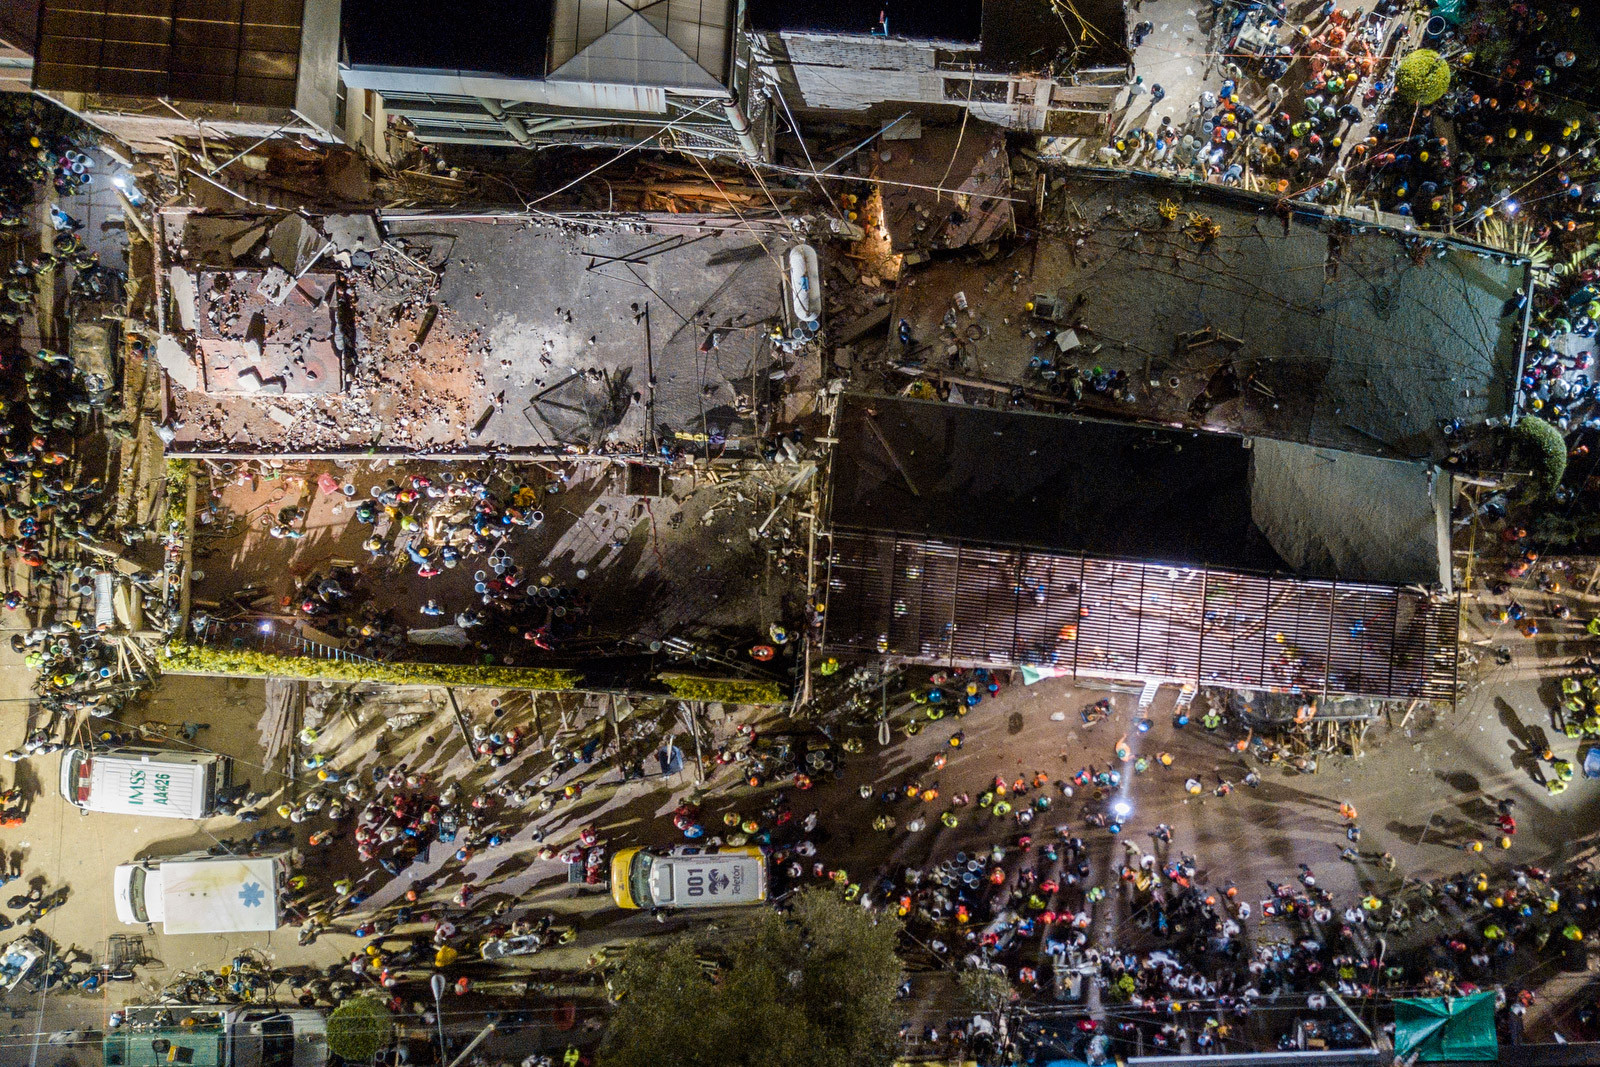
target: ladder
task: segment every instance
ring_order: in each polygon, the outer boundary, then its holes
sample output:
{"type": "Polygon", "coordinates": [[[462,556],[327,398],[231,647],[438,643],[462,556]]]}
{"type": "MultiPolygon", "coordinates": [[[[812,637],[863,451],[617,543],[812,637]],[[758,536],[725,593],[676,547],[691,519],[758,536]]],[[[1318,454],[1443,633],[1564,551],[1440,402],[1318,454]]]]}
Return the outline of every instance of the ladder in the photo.
{"type": "Polygon", "coordinates": [[[1141,713],[1152,705],[1161,685],[1158,681],[1146,681],[1141,691],[1138,706],[1141,713]]]}

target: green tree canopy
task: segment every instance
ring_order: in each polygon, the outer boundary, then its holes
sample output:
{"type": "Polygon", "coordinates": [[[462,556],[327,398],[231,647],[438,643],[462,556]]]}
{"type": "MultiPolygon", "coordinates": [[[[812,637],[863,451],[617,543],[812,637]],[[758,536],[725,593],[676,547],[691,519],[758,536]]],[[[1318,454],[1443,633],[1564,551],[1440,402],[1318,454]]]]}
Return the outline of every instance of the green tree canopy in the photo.
{"type": "Polygon", "coordinates": [[[969,969],[961,972],[957,980],[964,1004],[974,1011],[982,1013],[995,1012],[1005,1007],[1011,1001],[1014,991],[1011,983],[1003,974],[983,969],[969,969]]]}
{"type": "Polygon", "coordinates": [[[1451,73],[1448,63],[1435,51],[1428,49],[1417,49],[1405,57],[1400,63],[1397,71],[1395,85],[1396,91],[1402,99],[1411,104],[1426,106],[1436,102],[1448,90],[1451,80],[1451,73]]]}
{"type": "Polygon", "coordinates": [[[327,1019],[327,1041],[330,1052],[342,1059],[354,1063],[369,1062],[376,1053],[390,1044],[392,1037],[392,1022],[389,1010],[383,1003],[373,997],[361,997],[343,1002],[327,1019]]]}
{"type": "Polygon", "coordinates": [[[1517,442],[1525,451],[1530,453],[1539,473],[1540,489],[1547,493],[1552,491],[1561,483],[1566,471],[1568,460],[1567,448],[1564,436],[1558,428],[1538,416],[1525,415],[1518,422],[1514,431],[1517,442]]]}
{"type": "Polygon", "coordinates": [[[797,896],[792,913],[757,912],[751,928],[707,946],[688,936],[639,944],[627,956],[612,988],[619,1000],[600,1051],[602,1067],[696,1067],[713,1062],[721,1067],[835,1067],[885,1067],[894,1061],[899,1015],[894,1002],[903,971],[895,951],[900,928],[899,920],[846,903],[830,890],[812,889],[797,896]],[[698,958],[704,950],[726,962],[713,973],[698,958]]]}

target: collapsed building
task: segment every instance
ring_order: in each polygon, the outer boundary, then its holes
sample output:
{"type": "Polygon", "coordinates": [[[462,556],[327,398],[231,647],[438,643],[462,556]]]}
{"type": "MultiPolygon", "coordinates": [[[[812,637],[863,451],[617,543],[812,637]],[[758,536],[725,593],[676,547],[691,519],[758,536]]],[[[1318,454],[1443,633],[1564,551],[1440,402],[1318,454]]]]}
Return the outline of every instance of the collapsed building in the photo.
{"type": "Polygon", "coordinates": [[[1452,699],[1455,691],[1457,605],[1449,593],[1449,477],[1430,464],[1381,459],[1274,440],[1168,430],[904,399],[850,395],[843,401],[835,423],[824,651],[918,663],[1036,669],[1075,676],[1335,695],[1452,699]]]}
{"type": "MultiPolygon", "coordinates": [[[[200,669],[229,654],[228,665],[304,677],[315,658],[403,679],[425,664],[565,671],[592,686],[648,691],[666,655],[770,687],[793,664],[792,648],[767,670],[725,655],[726,635],[709,645],[697,635],[720,632],[742,642],[796,611],[807,526],[792,515],[811,494],[816,467],[789,436],[788,386],[815,379],[819,283],[814,254],[787,226],[704,216],[593,218],[294,213],[210,214],[177,207],[157,213],[166,266],[161,280],[167,327],[157,346],[167,452],[200,482],[191,539],[211,565],[195,567],[185,587],[186,640],[200,647],[172,669],[200,669]]],[[[537,686],[543,677],[496,677],[496,684],[537,686]]]]}
{"type": "MultiPolygon", "coordinates": [[[[1454,699],[1458,617],[1449,547],[1452,475],[1465,430],[1513,421],[1509,397],[1524,355],[1526,259],[1226,190],[1041,167],[1039,234],[1030,244],[945,250],[897,288],[880,359],[865,350],[854,386],[874,391],[842,402],[833,429],[824,651],[901,662],[1026,668],[1035,672],[1334,697],[1454,699]]],[[[920,229],[883,220],[887,236],[911,263],[920,229]]],[[[995,209],[974,197],[949,217],[952,224],[995,209]]]]}
{"type": "Polygon", "coordinates": [[[299,215],[222,218],[176,211],[162,220],[174,250],[168,278],[176,307],[175,327],[162,347],[163,366],[173,381],[171,445],[177,455],[365,455],[373,451],[417,455],[564,455],[577,450],[652,455],[661,445],[737,456],[753,454],[768,424],[774,375],[789,361],[781,347],[802,326],[785,297],[784,254],[797,243],[779,227],[731,227],[716,219],[586,227],[581,231],[558,223],[386,216],[380,225],[369,216],[325,216],[308,225],[299,215]]]}
{"type": "Polygon", "coordinates": [[[1521,374],[1530,266],[1526,258],[1442,236],[1399,230],[1237,190],[1067,168],[1038,171],[1047,189],[1037,240],[1000,258],[950,256],[918,268],[915,285],[898,289],[892,319],[907,322],[905,343],[890,342],[891,373],[880,384],[895,391],[917,377],[982,398],[1021,396],[1029,403],[1151,422],[1287,440],[1394,458],[1444,459],[1462,428],[1511,420],[1511,388],[1521,374]]]}

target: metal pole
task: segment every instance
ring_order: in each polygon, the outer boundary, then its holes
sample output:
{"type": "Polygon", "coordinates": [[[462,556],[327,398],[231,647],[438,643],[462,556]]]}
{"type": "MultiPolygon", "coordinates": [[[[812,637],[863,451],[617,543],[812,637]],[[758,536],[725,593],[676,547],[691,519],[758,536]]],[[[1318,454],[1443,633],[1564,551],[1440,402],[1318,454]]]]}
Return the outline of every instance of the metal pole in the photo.
{"type": "Polygon", "coordinates": [[[496,1022],[489,1022],[474,1038],[449,1065],[449,1067],[456,1067],[488,1036],[496,1030],[497,1026],[496,1022]]]}
{"type": "Polygon", "coordinates": [[[443,975],[435,973],[430,980],[430,987],[435,1003],[436,1024],[440,1046],[440,1054],[441,1060],[446,1054],[446,1048],[442,1020],[442,1008],[440,1000],[447,983],[443,975]]]}
{"type": "Polygon", "coordinates": [[[1372,1031],[1348,1005],[1342,997],[1327,981],[1322,981],[1321,986],[1335,1003],[1366,1036],[1371,1041],[1376,1044],[1372,1031]]]}
{"type": "Polygon", "coordinates": [[[657,452],[656,425],[654,421],[655,407],[656,379],[653,363],[653,343],[651,331],[650,304],[646,301],[643,308],[643,318],[647,367],[647,388],[646,401],[647,439],[652,453],[657,452]]]}
{"type": "Polygon", "coordinates": [[[869,136],[854,147],[850,149],[830,163],[819,172],[814,172],[815,176],[819,177],[828,173],[837,165],[910,116],[912,112],[908,111],[869,136]]]}
{"type": "Polygon", "coordinates": [[[615,700],[615,695],[609,693],[606,697],[607,711],[607,717],[611,727],[616,747],[616,759],[619,769],[622,765],[623,747],[616,715],[615,700]]]}
{"type": "Polygon", "coordinates": [[[241,150],[224,162],[213,166],[209,169],[208,174],[214,176],[258,147],[275,137],[296,120],[292,118],[279,127],[246,148],[241,150]]]}
{"type": "Polygon", "coordinates": [[[705,779],[700,740],[694,707],[688,702],[684,702],[683,706],[685,715],[688,720],[695,746],[698,782],[703,783],[705,779]]]}
{"type": "Polygon", "coordinates": [[[480,759],[475,742],[465,716],[460,707],[451,687],[445,687],[445,693],[452,710],[454,719],[472,758],[475,762],[480,759]]]}

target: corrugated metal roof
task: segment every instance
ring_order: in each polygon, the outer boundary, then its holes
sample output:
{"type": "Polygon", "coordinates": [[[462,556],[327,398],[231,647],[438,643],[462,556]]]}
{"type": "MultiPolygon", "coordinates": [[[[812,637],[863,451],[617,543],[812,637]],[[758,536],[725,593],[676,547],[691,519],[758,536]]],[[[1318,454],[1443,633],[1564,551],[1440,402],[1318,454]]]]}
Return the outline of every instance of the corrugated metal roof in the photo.
{"type": "MultiPolygon", "coordinates": [[[[618,84],[679,84],[687,86],[721,87],[726,81],[733,6],[730,0],[552,0],[549,53],[552,76],[573,79],[585,78],[618,84]],[[665,37],[703,74],[685,70],[674,76],[693,80],[672,83],[646,80],[618,80],[618,75],[633,79],[633,69],[615,64],[630,57],[634,48],[650,58],[673,56],[652,39],[657,36],[665,37]],[[636,15],[658,33],[652,35],[637,26],[622,30],[636,15]],[[587,52],[585,64],[572,65],[576,58],[587,52]],[[623,30],[620,39],[600,43],[623,30]],[[592,65],[593,75],[585,71],[592,65]]],[[[660,70],[645,70],[642,77],[661,76],[660,70]]]]}
{"type": "Polygon", "coordinates": [[[721,82],[697,64],[695,60],[641,14],[636,12],[629,15],[550,74],[549,79],[606,84],[715,89],[723,88],[721,82]]]}
{"type": "Polygon", "coordinates": [[[1314,694],[1455,700],[1458,610],[1455,600],[1388,586],[1250,575],[1203,567],[1184,567],[980,546],[972,543],[836,528],[832,536],[823,646],[830,653],[882,655],[909,661],[999,666],[1050,665],[1087,677],[1141,679],[1314,694]]]}
{"type": "Polygon", "coordinates": [[[288,108],[295,105],[304,0],[44,0],[35,73],[35,87],[42,90],[288,108]]]}
{"type": "Polygon", "coordinates": [[[219,1027],[197,1030],[169,1027],[165,1029],[137,1031],[114,1031],[106,1035],[103,1045],[104,1063],[109,1067],[168,1067],[172,1064],[183,1064],[187,1067],[223,1067],[225,1059],[226,1036],[219,1027]]]}
{"type": "Polygon", "coordinates": [[[1231,571],[1291,574],[1296,577],[1448,588],[1448,479],[1426,463],[1381,459],[1289,442],[889,397],[846,394],[838,415],[831,518],[840,525],[1146,562],[1207,565],[1231,571]]]}

